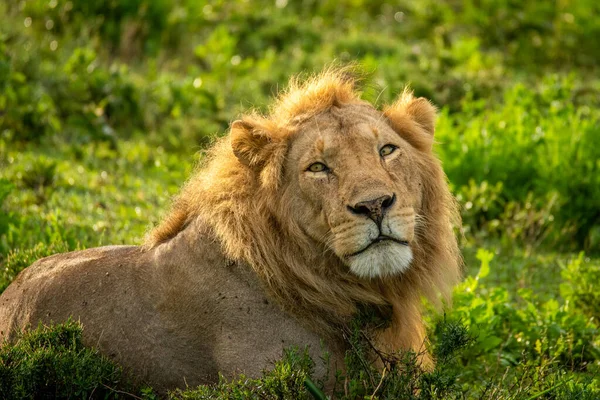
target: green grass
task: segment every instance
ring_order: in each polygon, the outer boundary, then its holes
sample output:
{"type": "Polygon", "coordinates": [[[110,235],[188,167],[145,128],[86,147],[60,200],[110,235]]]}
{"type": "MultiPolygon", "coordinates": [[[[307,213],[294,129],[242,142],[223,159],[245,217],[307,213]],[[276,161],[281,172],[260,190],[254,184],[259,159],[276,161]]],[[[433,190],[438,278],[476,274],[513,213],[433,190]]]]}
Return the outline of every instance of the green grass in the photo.
{"type": "MultiPolygon", "coordinates": [[[[64,1],[0,2],[0,291],[5,289],[18,272],[37,259],[53,253],[108,244],[140,244],[147,229],[157,223],[207,145],[246,109],[265,110],[271,97],[294,74],[315,72],[332,62],[358,62],[365,71],[364,98],[381,104],[391,101],[407,83],[440,106],[435,146],[461,206],[463,229],[460,239],[466,262],[466,280],[455,291],[452,308],[445,315],[427,314],[432,351],[439,357],[435,372],[426,374],[415,368],[410,353],[387,363],[395,373],[373,370],[360,361],[360,334],[348,359],[349,370],[336,387],[337,398],[502,399],[592,399],[600,397],[600,302],[596,286],[600,279],[600,92],[598,38],[600,34],[599,7],[593,0],[551,2],[433,1],[386,3],[378,0],[306,2],[236,1],[206,4],[189,0],[64,1]]],[[[116,367],[79,343],[80,327],[69,324],[25,334],[17,345],[1,347],[0,358],[2,398],[28,398],[34,395],[64,397],[129,398],[119,389],[146,399],[155,396],[151,389],[128,387],[116,367]]],[[[260,380],[240,379],[172,394],[173,398],[310,398],[304,383],[312,367],[301,350],[292,351],[260,380]]]]}
{"type": "Polygon", "coordinates": [[[303,352],[297,349],[288,349],[282,359],[274,363],[273,369],[265,372],[261,379],[250,379],[242,375],[236,379],[230,382],[221,377],[218,383],[212,386],[201,386],[197,388],[188,390],[177,390],[170,394],[170,398],[174,400],[196,400],[225,399],[229,400],[257,398],[262,399],[308,400],[313,398],[305,385],[315,364],[306,351],[303,352]]]}
{"type": "Polygon", "coordinates": [[[82,327],[70,321],[64,324],[56,326],[51,329],[43,326],[19,336],[14,346],[4,346],[0,348],[0,397],[4,399],[53,398],[67,399],[72,398],[105,398],[116,393],[112,388],[123,384],[123,373],[120,367],[115,365],[92,349],[85,348],[82,343],[82,327]]]}

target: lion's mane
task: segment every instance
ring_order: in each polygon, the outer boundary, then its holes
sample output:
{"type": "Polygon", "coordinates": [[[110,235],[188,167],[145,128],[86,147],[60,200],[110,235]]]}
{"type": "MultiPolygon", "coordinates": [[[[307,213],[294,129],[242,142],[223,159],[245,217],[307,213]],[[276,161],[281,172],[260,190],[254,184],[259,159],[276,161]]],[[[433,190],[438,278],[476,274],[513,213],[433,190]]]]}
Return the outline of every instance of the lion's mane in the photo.
{"type": "MultiPolygon", "coordinates": [[[[285,140],[268,141],[265,147],[266,160],[255,160],[260,172],[241,163],[232,150],[232,134],[218,141],[176,198],[169,214],[148,236],[146,246],[153,247],[172,238],[198,217],[207,224],[221,243],[224,252],[232,261],[248,263],[261,279],[265,286],[281,305],[309,323],[326,331],[337,324],[347,322],[356,312],[359,305],[393,306],[392,326],[382,335],[382,340],[395,348],[425,337],[419,312],[421,295],[440,305],[439,299],[449,299],[452,288],[460,278],[462,264],[453,227],[460,223],[455,201],[449,191],[446,177],[437,158],[430,150],[419,152],[419,168],[423,181],[423,203],[417,223],[412,267],[400,276],[365,280],[351,275],[331,252],[320,251],[290,219],[285,199],[291,196],[283,179],[282,167],[286,154],[285,140]]],[[[254,113],[242,118],[280,138],[285,138],[293,134],[295,126],[332,107],[358,103],[365,104],[356,88],[356,81],[346,69],[330,69],[303,81],[293,79],[288,88],[276,101],[267,116],[254,113]]],[[[414,98],[406,90],[397,102],[382,111],[392,126],[403,123],[402,115],[410,113],[414,98]]],[[[417,148],[421,145],[416,139],[412,144],[417,148]]]]}

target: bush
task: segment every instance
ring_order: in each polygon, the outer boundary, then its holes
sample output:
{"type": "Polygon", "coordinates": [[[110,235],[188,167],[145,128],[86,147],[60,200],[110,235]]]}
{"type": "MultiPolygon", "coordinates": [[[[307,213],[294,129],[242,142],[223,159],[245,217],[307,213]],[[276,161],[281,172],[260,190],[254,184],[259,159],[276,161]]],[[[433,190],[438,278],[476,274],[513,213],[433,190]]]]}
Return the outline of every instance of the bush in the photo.
{"type": "Polygon", "coordinates": [[[477,254],[482,266],[476,276],[466,278],[465,282],[456,288],[453,302],[454,306],[449,316],[453,319],[462,321],[468,330],[476,339],[472,345],[459,354],[458,368],[459,380],[470,383],[470,397],[484,396],[494,387],[502,393],[524,396],[542,392],[571,381],[577,387],[572,390],[583,390],[587,396],[600,394],[600,381],[586,379],[599,373],[597,361],[600,356],[600,328],[595,320],[586,316],[568,301],[561,303],[554,299],[541,301],[528,289],[519,290],[516,299],[512,299],[506,288],[489,286],[484,283],[492,267],[493,253],[481,249],[477,254]],[[497,377],[490,380],[490,376],[497,377]]]}
{"type": "Polygon", "coordinates": [[[600,282],[600,263],[594,262],[589,258],[585,257],[583,253],[566,263],[562,263],[562,268],[561,275],[564,281],[560,286],[560,292],[562,297],[569,303],[570,307],[576,308],[580,310],[587,316],[598,323],[600,320],[600,293],[597,289],[597,283],[600,282]]]}
{"type": "MultiPolygon", "coordinates": [[[[545,227],[554,222],[554,242],[561,240],[563,245],[574,242],[578,247],[595,248],[600,244],[593,234],[599,229],[600,211],[600,150],[594,143],[600,135],[600,112],[585,105],[578,106],[573,98],[575,91],[572,80],[555,78],[546,79],[538,91],[532,91],[518,84],[506,91],[504,105],[496,109],[488,109],[486,103],[465,100],[462,113],[452,115],[443,112],[438,125],[439,152],[450,180],[458,189],[459,198],[463,200],[466,220],[477,228],[483,228],[482,224],[497,220],[496,226],[503,230],[514,224],[505,220],[523,219],[523,229],[536,239],[545,234],[545,227]],[[574,240],[564,240],[567,234],[572,235],[574,240]]],[[[520,239],[522,234],[511,235],[511,239],[520,239]]]]}
{"type": "Polygon", "coordinates": [[[201,386],[196,389],[180,390],[171,393],[170,398],[180,400],[207,400],[211,399],[236,400],[257,398],[267,400],[274,399],[290,400],[303,399],[313,399],[306,387],[305,383],[313,368],[314,364],[307,351],[300,351],[296,349],[288,349],[281,360],[277,361],[273,369],[265,372],[260,379],[250,379],[242,375],[238,378],[229,382],[221,376],[218,385],[201,386]]]}
{"type": "Polygon", "coordinates": [[[37,329],[18,336],[14,346],[3,344],[0,348],[0,397],[7,400],[37,398],[67,399],[72,398],[106,398],[117,393],[114,388],[121,386],[123,382],[122,369],[101,356],[94,350],[83,347],[81,326],[71,321],[51,328],[39,325],[37,329]]]}
{"type": "Polygon", "coordinates": [[[6,179],[0,179],[0,238],[8,232],[8,225],[11,223],[12,219],[11,215],[3,210],[2,207],[4,201],[15,187],[6,179]]]}

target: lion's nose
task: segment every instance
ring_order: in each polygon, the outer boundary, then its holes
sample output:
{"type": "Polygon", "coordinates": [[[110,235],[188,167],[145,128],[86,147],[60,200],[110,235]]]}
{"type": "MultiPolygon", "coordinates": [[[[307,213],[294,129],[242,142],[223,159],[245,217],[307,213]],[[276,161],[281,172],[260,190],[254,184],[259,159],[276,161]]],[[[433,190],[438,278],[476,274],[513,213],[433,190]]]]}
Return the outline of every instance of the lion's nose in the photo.
{"type": "Polygon", "coordinates": [[[365,215],[372,219],[379,226],[380,226],[384,215],[387,210],[394,204],[395,200],[395,194],[391,196],[387,195],[376,198],[371,200],[359,202],[352,206],[348,206],[348,209],[353,213],[360,215],[365,215]]]}

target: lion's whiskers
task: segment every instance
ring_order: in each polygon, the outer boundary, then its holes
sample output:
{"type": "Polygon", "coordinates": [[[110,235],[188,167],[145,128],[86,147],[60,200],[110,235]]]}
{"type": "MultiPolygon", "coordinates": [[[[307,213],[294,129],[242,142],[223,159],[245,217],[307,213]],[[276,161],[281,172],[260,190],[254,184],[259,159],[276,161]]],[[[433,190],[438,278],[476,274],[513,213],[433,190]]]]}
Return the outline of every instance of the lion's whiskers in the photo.
{"type": "Polygon", "coordinates": [[[420,238],[426,237],[426,231],[427,227],[429,224],[428,218],[424,215],[416,213],[415,216],[414,233],[415,231],[415,239],[420,238]]]}

